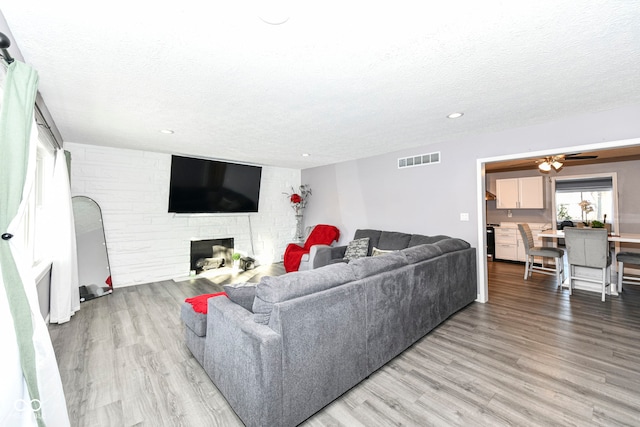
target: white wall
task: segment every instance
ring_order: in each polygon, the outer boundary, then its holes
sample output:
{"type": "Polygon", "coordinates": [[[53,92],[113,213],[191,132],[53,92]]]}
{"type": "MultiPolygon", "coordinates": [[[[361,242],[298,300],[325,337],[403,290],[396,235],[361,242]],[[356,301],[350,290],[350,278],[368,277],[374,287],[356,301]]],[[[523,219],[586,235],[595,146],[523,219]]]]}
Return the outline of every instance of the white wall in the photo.
{"type": "Polygon", "coordinates": [[[566,147],[571,147],[640,137],[640,104],[622,108],[577,116],[551,122],[489,134],[460,137],[447,142],[425,145],[412,150],[404,150],[389,154],[361,159],[302,171],[302,182],[311,185],[314,199],[309,205],[306,213],[309,223],[324,222],[337,225],[342,233],[341,243],[348,242],[357,228],[373,228],[427,234],[445,234],[465,239],[478,248],[477,173],[477,159],[566,147]],[[397,157],[441,151],[441,163],[399,170],[396,166],[397,157]],[[469,213],[469,222],[460,222],[460,213],[469,213]]]}
{"type": "MultiPolygon", "coordinates": [[[[186,276],[189,274],[190,240],[234,237],[237,252],[251,254],[251,242],[249,228],[249,215],[214,215],[200,216],[171,214],[167,213],[171,158],[169,154],[112,148],[65,142],[65,149],[71,152],[71,177],[72,195],[84,195],[93,199],[101,205],[114,288],[186,276]]],[[[300,184],[300,170],[263,166],[259,212],[250,215],[255,250],[253,254],[261,264],[280,260],[285,248],[295,234],[295,219],[287,198],[283,193],[300,184]]]]}

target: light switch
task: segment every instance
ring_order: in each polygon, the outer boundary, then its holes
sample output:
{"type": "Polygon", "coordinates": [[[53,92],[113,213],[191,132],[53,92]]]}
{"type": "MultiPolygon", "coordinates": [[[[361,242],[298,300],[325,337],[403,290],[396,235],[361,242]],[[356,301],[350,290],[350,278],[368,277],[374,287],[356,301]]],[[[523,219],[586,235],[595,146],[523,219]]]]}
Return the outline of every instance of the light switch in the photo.
{"type": "Polygon", "coordinates": [[[460,221],[469,221],[469,213],[460,213],[460,221]]]}

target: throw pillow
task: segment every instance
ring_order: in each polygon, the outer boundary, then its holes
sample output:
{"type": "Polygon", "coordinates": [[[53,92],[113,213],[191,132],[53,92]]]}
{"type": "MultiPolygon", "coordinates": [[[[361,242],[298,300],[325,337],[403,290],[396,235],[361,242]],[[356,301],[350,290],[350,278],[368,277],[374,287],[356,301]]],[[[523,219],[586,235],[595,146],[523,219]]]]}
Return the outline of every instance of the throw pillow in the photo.
{"type": "Polygon", "coordinates": [[[256,293],[256,283],[239,283],[237,284],[228,284],[223,286],[224,290],[231,301],[241,306],[247,310],[253,313],[252,309],[256,293]]]}
{"type": "Polygon", "coordinates": [[[368,252],[369,242],[370,238],[366,237],[351,241],[348,245],[345,251],[344,259],[348,261],[359,258],[366,257],[368,252]]]}
{"type": "Polygon", "coordinates": [[[387,250],[379,249],[375,247],[373,247],[372,252],[372,256],[378,256],[394,252],[393,250],[387,250]]]}

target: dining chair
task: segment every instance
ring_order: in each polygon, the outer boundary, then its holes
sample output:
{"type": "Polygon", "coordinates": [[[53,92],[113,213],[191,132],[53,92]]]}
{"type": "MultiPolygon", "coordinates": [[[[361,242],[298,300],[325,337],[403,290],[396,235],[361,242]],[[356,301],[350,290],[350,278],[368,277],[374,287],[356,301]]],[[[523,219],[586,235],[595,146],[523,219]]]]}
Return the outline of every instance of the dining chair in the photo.
{"type": "Polygon", "coordinates": [[[630,283],[640,284],[640,277],[634,276],[624,275],[624,265],[627,264],[640,265],[640,253],[632,252],[619,252],[616,257],[618,264],[618,275],[617,288],[618,292],[622,292],[622,288],[623,282],[630,283]]]}
{"type": "Polygon", "coordinates": [[[549,275],[555,275],[557,280],[557,286],[560,287],[563,281],[564,265],[564,250],[552,247],[535,246],[533,236],[530,228],[528,224],[518,224],[518,228],[522,237],[526,254],[525,270],[524,277],[525,280],[532,276],[533,271],[549,275]],[[554,258],[555,262],[555,268],[549,268],[544,266],[544,258],[554,258]],[[535,257],[543,257],[542,262],[540,266],[535,265],[535,257]]]}
{"type": "Polygon", "coordinates": [[[602,301],[605,301],[606,290],[607,286],[610,286],[609,269],[611,262],[608,239],[608,234],[606,229],[598,229],[565,227],[564,229],[569,269],[569,285],[570,295],[572,292],[574,279],[602,284],[602,301]],[[601,269],[601,279],[585,276],[577,276],[575,268],[579,266],[601,269]]]}

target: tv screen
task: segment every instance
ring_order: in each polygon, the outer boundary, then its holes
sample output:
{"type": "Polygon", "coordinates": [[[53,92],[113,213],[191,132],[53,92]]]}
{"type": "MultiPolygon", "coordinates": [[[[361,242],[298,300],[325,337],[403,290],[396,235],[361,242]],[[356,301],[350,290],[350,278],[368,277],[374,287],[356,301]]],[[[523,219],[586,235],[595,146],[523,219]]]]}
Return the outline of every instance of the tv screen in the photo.
{"type": "Polygon", "coordinates": [[[172,155],[169,201],[169,212],[176,213],[235,213],[258,212],[258,207],[262,167],[178,156],[172,155]]]}

